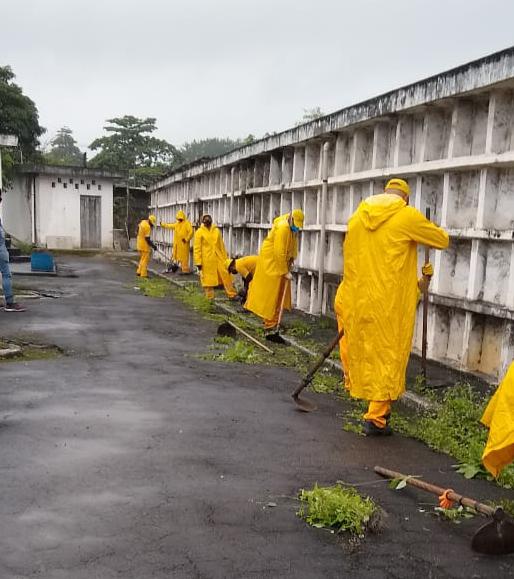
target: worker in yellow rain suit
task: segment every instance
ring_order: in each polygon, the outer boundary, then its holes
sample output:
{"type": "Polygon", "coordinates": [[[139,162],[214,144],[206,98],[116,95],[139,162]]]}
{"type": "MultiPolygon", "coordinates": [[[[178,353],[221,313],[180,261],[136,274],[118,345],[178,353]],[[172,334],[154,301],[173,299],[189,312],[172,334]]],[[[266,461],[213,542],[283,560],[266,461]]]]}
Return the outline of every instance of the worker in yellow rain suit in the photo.
{"type": "Polygon", "coordinates": [[[227,259],[225,263],[228,272],[234,275],[238,274],[242,277],[244,285],[243,289],[238,294],[240,297],[243,304],[246,302],[249,286],[255,273],[258,257],[256,254],[239,258],[227,259]]]}
{"type": "Polygon", "coordinates": [[[181,272],[185,274],[190,273],[190,268],[189,264],[190,260],[190,241],[193,236],[193,228],[191,224],[186,218],[185,213],[180,209],[176,214],[176,223],[170,223],[160,222],[160,226],[166,229],[170,229],[174,231],[173,237],[172,254],[172,261],[176,263],[180,264],[181,272]]]}
{"type": "MultiPolygon", "coordinates": [[[[431,263],[427,263],[422,266],[422,277],[419,278],[417,285],[417,302],[419,302],[424,292],[428,290],[433,273],[433,266],[431,263]]],[[[344,387],[349,390],[349,377],[347,373],[348,363],[348,348],[347,339],[344,334],[339,341],[339,348],[341,363],[344,375],[344,387]]],[[[338,333],[343,329],[342,314],[342,295],[340,292],[341,286],[340,286],[336,295],[335,306],[335,310],[338,326],[338,333]]]]}
{"type": "Polygon", "coordinates": [[[148,275],[147,269],[151,255],[151,250],[158,249],[152,241],[150,237],[153,228],[156,222],[156,217],[151,214],[148,218],[141,221],[138,226],[137,243],[137,250],[140,254],[140,258],[137,270],[136,275],[146,278],[148,275]]]}
{"type": "Polygon", "coordinates": [[[237,294],[233,286],[231,277],[228,273],[225,266],[225,262],[227,258],[227,254],[220,230],[213,224],[211,215],[204,215],[202,219],[202,225],[196,232],[194,238],[194,262],[200,273],[201,284],[204,289],[207,299],[214,299],[214,288],[222,284],[228,297],[231,299],[235,298],[237,294]]]}
{"type": "Polygon", "coordinates": [[[351,396],[369,401],[368,411],[364,416],[364,432],[368,435],[390,434],[391,430],[387,423],[391,410],[391,403],[405,391],[405,374],[411,348],[417,301],[417,243],[438,249],[447,248],[449,241],[448,234],[423,216],[417,209],[407,206],[410,190],[406,181],[392,178],[387,184],[384,193],[364,199],[349,221],[344,247],[344,275],[334,302],[340,325],[345,329],[345,337],[341,351],[345,372],[345,380],[351,396]]]}
{"type": "Polygon", "coordinates": [[[504,467],[514,461],[514,362],[513,362],[489,403],[481,419],[482,423],[489,428],[489,436],[482,457],[482,462],[486,468],[494,477],[498,477],[504,467]]]}
{"type": "Polygon", "coordinates": [[[291,286],[290,281],[292,277],[290,271],[293,262],[297,255],[297,234],[304,223],[304,215],[302,210],[296,209],[289,213],[285,214],[275,219],[271,230],[260,248],[255,274],[249,290],[245,308],[262,318],[267,336],[272,334],[276,330],[282,298],[284,296],[284,309],[291,309],[291,286]]]}

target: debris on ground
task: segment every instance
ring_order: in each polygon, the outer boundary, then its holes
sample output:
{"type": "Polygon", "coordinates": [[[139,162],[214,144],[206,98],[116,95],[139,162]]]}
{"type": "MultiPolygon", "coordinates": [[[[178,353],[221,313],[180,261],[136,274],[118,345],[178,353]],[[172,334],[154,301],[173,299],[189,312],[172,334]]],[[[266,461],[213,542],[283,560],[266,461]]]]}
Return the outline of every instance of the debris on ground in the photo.
{"type": "Polygon", "coordinates": [[[327,487],[321,487],[316,483],[311,490],[301,489],[299,496],[301,505],[297,515],[302,518],[310,525],[317,528],[326,528],[338,533],[347,532],[362,538],[367,531],[376,532],[380,529],[381,510],[370,497],[362,497],[353,487],[343,487],[340,483],[327,487]]]}

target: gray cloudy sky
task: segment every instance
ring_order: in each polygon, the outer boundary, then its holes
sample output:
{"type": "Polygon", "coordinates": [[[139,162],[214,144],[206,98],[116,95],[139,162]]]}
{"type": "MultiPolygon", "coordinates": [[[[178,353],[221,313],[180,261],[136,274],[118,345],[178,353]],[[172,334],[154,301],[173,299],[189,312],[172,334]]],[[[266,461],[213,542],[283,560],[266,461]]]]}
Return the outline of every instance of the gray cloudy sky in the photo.
{"type": "Polygon", "coordinates": [[[48,130],[42,141],[48,140],[63,124],[72,128],[82,149],[101,133],[106,118],[127,114],[156,117],[160,136],[177,145],[189,140],[214,136],[240,137],[284,130],[301,118],[304,109],[319,106],[327,113],[514,44],[514,1],[508,0],[207,0],[21,0],[2,3],[2,31],[0,37],[0,64],[11,64],[20,85],[39,107],[41,122],[48,130]]]}

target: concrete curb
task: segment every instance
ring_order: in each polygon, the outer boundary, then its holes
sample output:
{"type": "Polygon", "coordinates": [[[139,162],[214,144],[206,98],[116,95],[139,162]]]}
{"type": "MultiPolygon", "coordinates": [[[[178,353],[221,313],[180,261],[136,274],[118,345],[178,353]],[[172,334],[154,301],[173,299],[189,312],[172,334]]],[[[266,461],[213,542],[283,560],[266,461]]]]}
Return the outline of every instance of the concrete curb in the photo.
{"type": "MultiPolygon", "coordinates": [[[[436,409],[439,406],[433,402],[428,400],[422,396],[409,391],[406,391],[398,401],[406,407],[416,411],[423,412],[436,409]]],[[[313,358],[319,357],[318,353],[312,351],[289,336],[283,335],[284,341],[290,346],[299,350],[313,358]]],[[[179,281],[159,272],[152,268],[147,269],[152,274],[167,280],[178,287],[184,288],[185,284],[179,282],[179,281]]],[[[236,311],[226,305],[214,300],[214,305],[226,313],[232,315],[239,315],[236,311]]],[[[328,359],[324,363],[335,369],[342,373],[342,367],[340,363],[334,360],[328,359]]],[[[138,261],[131,260],[136,266],[138,261]]],[[[251,321],[249,322],[256,327],[259,327],[251,321]]]]}

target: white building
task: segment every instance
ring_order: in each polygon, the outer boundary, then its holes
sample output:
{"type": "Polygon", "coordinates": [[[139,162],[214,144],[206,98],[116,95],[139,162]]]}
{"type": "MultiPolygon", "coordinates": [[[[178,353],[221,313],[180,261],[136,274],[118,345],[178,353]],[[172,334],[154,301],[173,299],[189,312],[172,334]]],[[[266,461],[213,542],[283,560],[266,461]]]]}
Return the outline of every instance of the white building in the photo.
{"type": "Polygon", "coordinates": [[[113,245],[113,183],[121,176],[110,172],[77,167],[43,166],[26,166],[19,167],[12,188],[4,191],[3,202],[0,206],[3,224],[7,232],[22,241],[54,249],[104,248],[112,249],[113,245]]]}
{"type": "MultiPolygon", "coordinates": [[[[429,207],[434,221],[447,229],[452,239],[448,251],[430,253],[436,270],[431,287],[428,335],[428,357],[462,370],[480,373],[494,380],[503,374],[514,357],[514,47],[396,90],[256,142],[219,157],[178,169],[151,187],[151,206],[158,220],[169,221],[181,208],[195,221],[204,213],[211,213],[216,224],[222,228],[231,255],[256,253],[276,216],[301,206],[306,215],[294,277],[293,295],[296,307],[312,314],[333,314],[333,300],[343,269],[343,243],[349,218],[363,198],[383,191],[384,183],[392,176],[408,178],[413,194],[410,201],[423,212],[429,207]]],[[[163,249],[170,243],[168,232],[157,231],[157,241],[163,249]]],[[[418,320],[414,344],[415,351],[421,348],[421,325],[418,320]]]]}

